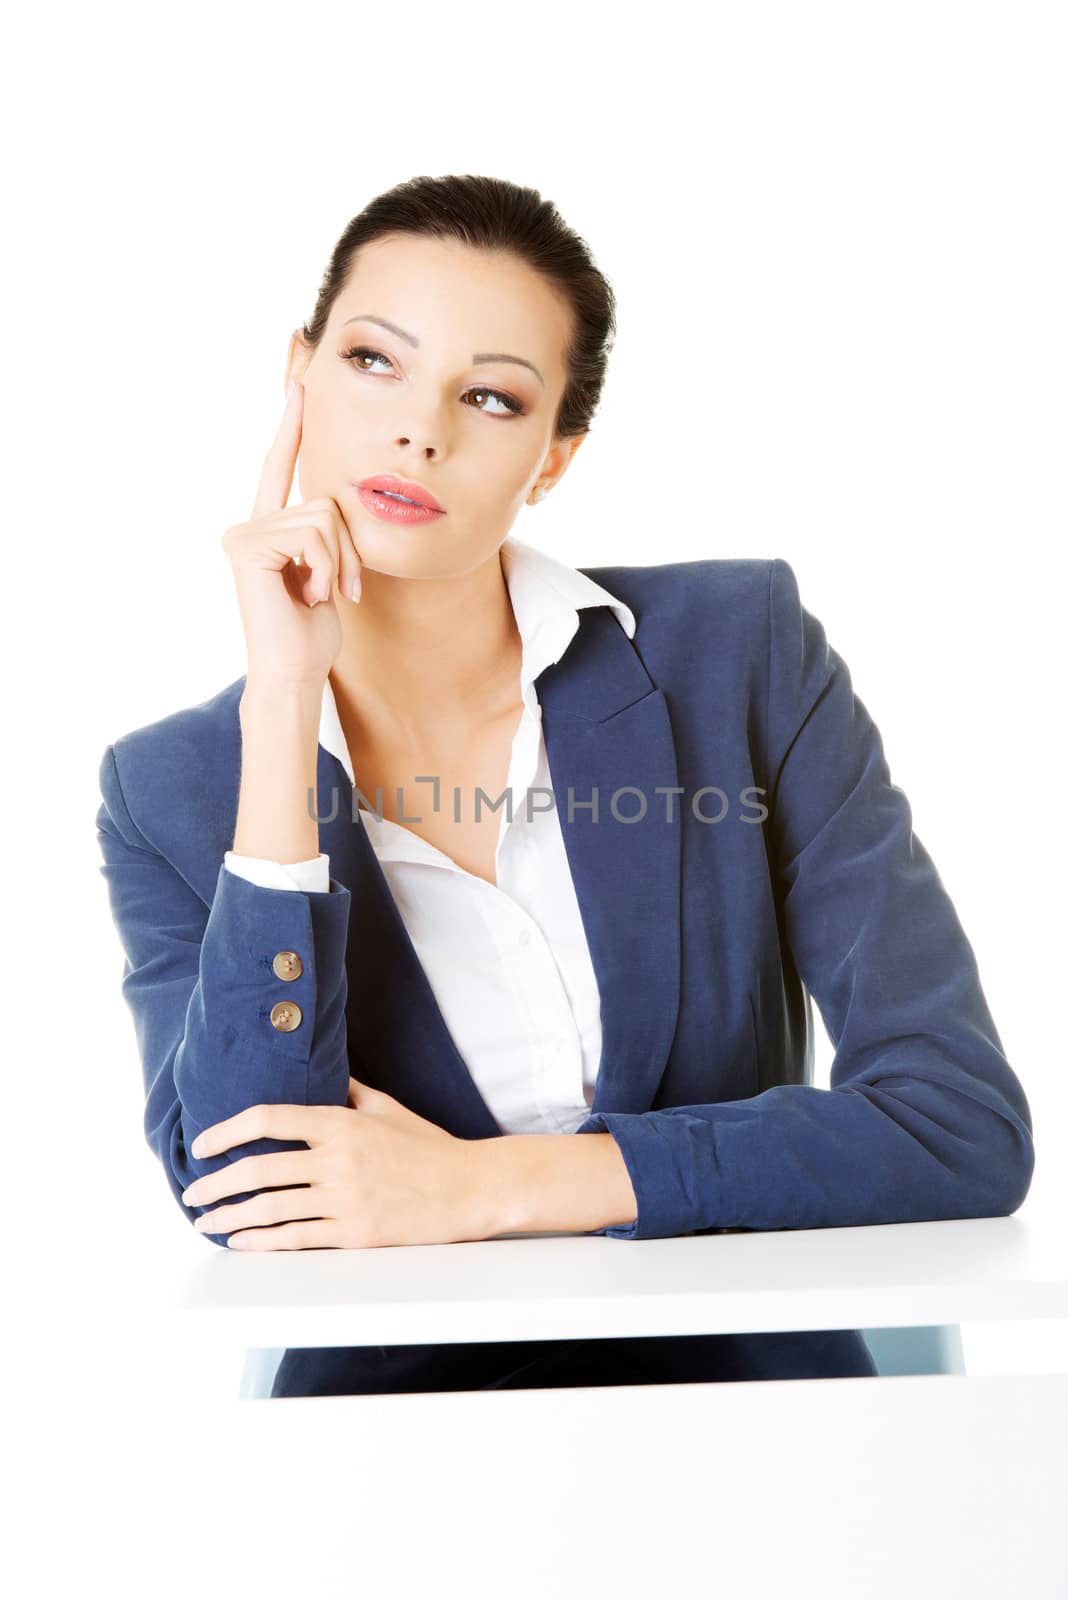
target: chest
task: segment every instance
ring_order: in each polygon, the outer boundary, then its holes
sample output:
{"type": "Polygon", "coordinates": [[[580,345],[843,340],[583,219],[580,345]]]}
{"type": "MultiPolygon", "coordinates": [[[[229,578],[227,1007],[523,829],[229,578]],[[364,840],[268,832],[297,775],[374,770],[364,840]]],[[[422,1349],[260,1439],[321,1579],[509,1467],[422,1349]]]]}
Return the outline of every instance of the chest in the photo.
{"type": "Polygon", "coordinates": [[[418,835],[465,870],[496,887],[496,846],[505,806],[493,808],[477,794],[480,788],[490,801],[496,801],[506,788],[513,740],[522,718],[522,705],[483,727],[463,741],[417,754],[400,746],[349,739],[349,750],[362,806],[381,811],[384,817],[418,835]]]}

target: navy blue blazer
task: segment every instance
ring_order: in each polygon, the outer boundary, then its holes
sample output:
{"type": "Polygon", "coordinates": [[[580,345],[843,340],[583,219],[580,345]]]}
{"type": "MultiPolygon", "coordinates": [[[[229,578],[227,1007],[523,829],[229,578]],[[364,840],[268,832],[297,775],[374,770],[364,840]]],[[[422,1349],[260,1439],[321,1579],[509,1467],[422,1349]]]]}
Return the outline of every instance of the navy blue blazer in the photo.
{"type": "MultiPolygon", "coordinates": [[[[1007,1060],[980,983],[974,953],[931,858],[915,834],[907,795],[892,782],[879,733],[821,623],[802,606],[793,569],[782,559],[712,559],[581,569],[630,606],[638,622],[631,641],[608,606],[584,609],[570,648],[536,680],[553,791],[600,992],[603,1045],[591,1114],[576,1132],[610,1132],[622,1153],[637,1199],[636,1221],[596,1231],[632,1240],[720,1230],[804,1229],[1011,1214],[1025,1199],[1035,1166],[1030,1112],[1022,1085],[1007,1060]],[[812,1084],[812,998],[835,1048],[829,1089],[812,1084]]],[[[477,1140],[501,1132],[452,1040],[362,825],[344,766],[319,746],[319,847],[331,857],[328,894],[264,889],[224,870],[223,853],[233,845],[239,784],[241,677],[208,700],[117,738],[102,755],[97,828],[111,908],[125,954],[123,983],[144,1068],[145,1133],[189,1222],[208,1208],[184,1206],[182,1189],[226,1161],[299,1143],[259,1140],[200,1161],[189,1153],[196,1133],[254,1103],[346,1104],[350,1072],[458,1136],[477,1140]],[[292,1033],[275,1029],[269,1015],[277,1000],[297,1001],[304,1019],[292,1033]],[[271,963],[279,949],[300,954],[303,974],[283,984],[271,963]]],[[[846,1371],[858,1359],[857,1334],[846,1329],[819,1347],[846,1371]]],[[[793,1374],[788,1360],[759,1375],[793,1374]]]]}

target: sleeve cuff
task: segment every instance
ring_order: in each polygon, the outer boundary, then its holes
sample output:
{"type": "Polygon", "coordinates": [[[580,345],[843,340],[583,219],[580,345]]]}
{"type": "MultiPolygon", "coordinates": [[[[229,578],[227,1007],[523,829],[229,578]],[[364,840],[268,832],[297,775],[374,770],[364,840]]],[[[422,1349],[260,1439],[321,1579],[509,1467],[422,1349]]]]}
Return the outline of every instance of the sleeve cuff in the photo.
{"type": "Polygon", "coordinates": [[[293,863],[282,863],[264,858],[257,858],[225,851],[224,863],[225,869],[261,887],[283,890],[323,893],[330,891],[329,874],[329,856],[322,853],[310,860],[293,863]]]}

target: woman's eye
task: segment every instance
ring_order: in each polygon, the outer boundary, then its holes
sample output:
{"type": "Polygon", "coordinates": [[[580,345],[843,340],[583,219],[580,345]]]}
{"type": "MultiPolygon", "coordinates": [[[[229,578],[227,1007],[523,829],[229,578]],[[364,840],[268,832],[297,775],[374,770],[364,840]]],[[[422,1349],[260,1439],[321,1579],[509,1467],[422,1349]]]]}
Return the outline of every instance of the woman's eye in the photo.
{"type": "Polygon", "coordinates": [[[359,358],[366,356],[389,363],[387,358],[381,353],[366,347],[355,347],[344,353],[343,359],[355,363],[363,371],[371,370],[371,368],[360,365],[359,358]]]}
{"type": "MultiPolygon", "coordinates": [[[[488,410],[485,404],[474,405],[471,409],[485,411],[490,415],[523,415],[523,408],[520,402],[506,393],[489,388],[479,386],[466,391],[466,393],[485,397],[499,403],[503,410],[488,410]]],[[[388,367],[393,365],[385,355],[370,347],[356,346],[342,353],[342,359],[354,365],[358,371],[369,372],[373,371],[373,365],[363,365],[362,358],[369,357],[372,361],[383,361],[388,367]]]]}
{"type": "MultiPolygon", "coordinates": [[[[511,397],[501,392],[486,388],[478,388],[466,391],[469,394],[482,395],[499,402],[505,410],[490,412],[491,415],[520,414],[522,410],[521,405],[511,397]]],[[[478,405],[473,409],[486,410],[486,406],[478,405]]]]}

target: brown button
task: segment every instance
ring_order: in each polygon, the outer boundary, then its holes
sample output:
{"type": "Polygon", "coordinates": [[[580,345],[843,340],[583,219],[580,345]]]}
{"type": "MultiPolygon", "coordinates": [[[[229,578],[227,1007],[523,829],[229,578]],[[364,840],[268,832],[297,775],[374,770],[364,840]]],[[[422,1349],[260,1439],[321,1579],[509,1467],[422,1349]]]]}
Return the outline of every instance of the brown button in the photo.
{"type": "Polygon", "coordinates": [[[275,955],[272,965],[275,976],[285,981],[291,981],[301,976],[303,969],[301,958],[294,951],[282,950],[275,955]]]}
{"type": "Polygon", "coordinates": [[[300,1024],[302,1020],[302,1013],[300,1007],[292,1002],[280,1001],[273,1006],[270,1013],[270,1019],[272,1024],[276,1029],[287,1032],[295,1030],[300,1024]]]}

